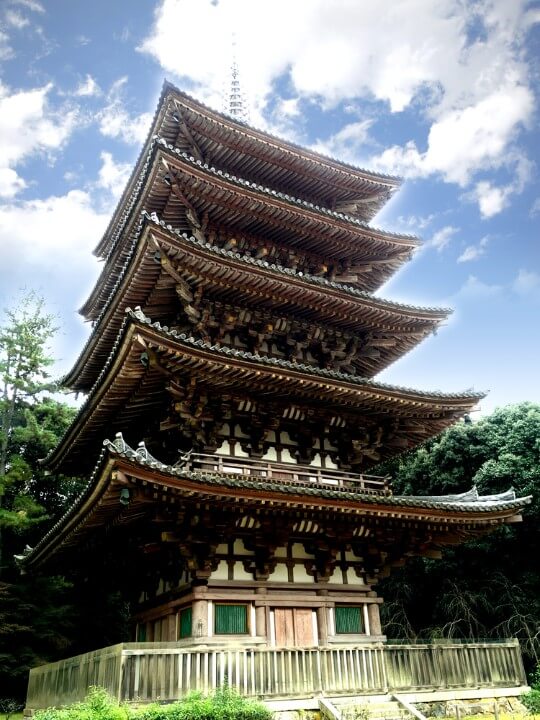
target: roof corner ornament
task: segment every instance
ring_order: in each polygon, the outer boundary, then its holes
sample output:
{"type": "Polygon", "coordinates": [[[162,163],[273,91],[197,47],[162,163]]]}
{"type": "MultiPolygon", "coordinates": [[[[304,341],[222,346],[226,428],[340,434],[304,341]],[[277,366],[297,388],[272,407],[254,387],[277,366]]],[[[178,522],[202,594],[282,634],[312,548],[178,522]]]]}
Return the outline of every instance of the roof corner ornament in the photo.
{"type": "Polygon", "coordinates": [[[122,432],[116,432],[114,442],[112,443],[117,452],[122,453],[127,449],[127,445],[123,437],[122,432]]]}

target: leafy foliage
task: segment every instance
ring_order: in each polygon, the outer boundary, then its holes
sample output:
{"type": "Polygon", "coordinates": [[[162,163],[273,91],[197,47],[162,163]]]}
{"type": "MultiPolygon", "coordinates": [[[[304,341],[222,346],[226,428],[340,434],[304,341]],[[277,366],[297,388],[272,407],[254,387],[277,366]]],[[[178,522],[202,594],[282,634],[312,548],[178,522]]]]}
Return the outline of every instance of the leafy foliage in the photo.
{"type": "Polygon", "coordinates": [[[43,512],[28,491],[27,484],[30,478],[30,467],[13,445],[15,438],[15,428],[20,424],[26,410],[44,391],[51,389],[47,369],[53,362],[46,345],[55,331],[52,316],[43,312],[43,302],[32,293],[23,299],[16,310],[5,310],[6,322],[0,329],[0,381],[1,385],[0,404],[0,574],[4,568],[4,544],[3,529],[24,530],[39,519],[43,512]]]}
{"type": "Polygon", "coordinates": [[[415,559],[382,583],[381,590],[387,602],[381,607],[387,636],[405,638],[445,636],[467,638],[517,636],[529,662],[536,664],[540,656],[540,576],[537,570],[537,560],[540,549],[540,406],[524,403],[496,410],[492,415],[474,423],[462,422],[414,451],[387,464],[381,469],[393,475],[395,493],[422,495],[463,492],[475,484],[481,494],[501,492],[513,487],[519,496],[532,495],[532,501],[525,514],[523,523],[502,527],[491,534],[444,552],[442,561],[415,559]]]}
{"type": "Polygon", "coordinates": [[[0,713],[4,713],[4,720],[10,720],[13,714],[23,709],[23,705],[17,700],[13,698],[0,698],[0,713]]]}
{"type": "Polygon", "coordinates": [[[74,409],[43,394],[55,388],[49,379],[48,369],[52,362],[47,346],[55,331],[54,318],[44,313],[42,301],[31,293],[23,299],[19,307],[5,312],[4,322],[0,327],[0,648],[0,686],[10,688],[10,693],[19,698],[24,697],[28,668],[64,654],[74,627],[72,608],[67,603],[66,596],[69,586],[62,578],[42,578],[21,576],[14,562],[14,555],[22,553],[27,545],[34,544],[79,489],[81,482],[71,478],[49,478],[37,462],[54,447],[73,418],[74,409]]]}
{"type": "Polygon", "coordinates": [[[35,716],[36,720],[128,720],[129,716],[127,708],[118,704],[104,689],[95,687],[91,689],[88,695],[84,701],[67,707],[58,709],[50,708],[36,712],[35,716]]]}
{"type": "Polygon", "coordinates": [[[540,714],[540,663],[532,675],[530,682],[531,684],[531,691],[521,696],[520,699],[527,709],[532,714],[540,714]]]}
{"type": "Polygon", "coordinates": [[[243,697],[233,690],[226,687],[218,690],[212,695],[206,697],[200,693],[191,693],[180,701],[170,704],[160,704],[156,703],[137,709],[119,705],[103,688],[92,688],[85,701],[65,708],[40,710],[35,715],[35,720],[271,720],[272,714],[262,703],[243,697]]]}

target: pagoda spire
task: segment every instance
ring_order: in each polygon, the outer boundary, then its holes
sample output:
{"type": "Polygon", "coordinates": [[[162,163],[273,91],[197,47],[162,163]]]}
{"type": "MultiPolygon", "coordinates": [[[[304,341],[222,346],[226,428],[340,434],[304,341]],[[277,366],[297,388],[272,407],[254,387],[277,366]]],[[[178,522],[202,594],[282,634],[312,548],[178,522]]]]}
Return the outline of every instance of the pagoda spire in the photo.
{"type": "Polygon", "coordinates": [[[249,113],[245,94],[242,89],[236,51],[236,37],[233,35],[233,47],[232,60],[230,70],[230,76],[229,88],[225,91],[224,98],[224,112],[236,120],[243,122],[249,122],[249,113]]]}

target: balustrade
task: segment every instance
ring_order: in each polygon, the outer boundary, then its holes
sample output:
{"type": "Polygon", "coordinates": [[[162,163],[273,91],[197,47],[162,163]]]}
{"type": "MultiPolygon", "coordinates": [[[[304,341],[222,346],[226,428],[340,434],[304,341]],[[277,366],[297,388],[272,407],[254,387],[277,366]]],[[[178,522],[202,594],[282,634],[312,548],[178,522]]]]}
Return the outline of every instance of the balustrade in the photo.
{"type": "Polygon", "coordinates": [[[271,480],[295,485],[330,487],[334,489],[345,489],[349,492],[356,492],[360,494],[366,494],[387,495],[391,494],[389,477],[361,474],[344,471],[305,465],[297,465],[290,463],[269,462],[247,458],[209,454],[190,453],[184,460],[182,466],[193,471],[202,471],[226,474],[247,476],[254,480],[271,480]]]}
{"type": "Polygon", "coordinates": [[[321,692],[331,695],[354,695],[492,687],[518,687],[526,684],[519,644],[513,640],[486,643],[378,644],[350,647],[314,648],[239,648],[217,649],[180,647],[175,643],[126,643],[31,669],[26,707],[34,709],[80,701],[92,685],[101,685],[121,701],[133,702],[168,701],[176,699],[193,690],[208,692],[225,684],[248,696],[270,699],[312,697],[321,692]]]}

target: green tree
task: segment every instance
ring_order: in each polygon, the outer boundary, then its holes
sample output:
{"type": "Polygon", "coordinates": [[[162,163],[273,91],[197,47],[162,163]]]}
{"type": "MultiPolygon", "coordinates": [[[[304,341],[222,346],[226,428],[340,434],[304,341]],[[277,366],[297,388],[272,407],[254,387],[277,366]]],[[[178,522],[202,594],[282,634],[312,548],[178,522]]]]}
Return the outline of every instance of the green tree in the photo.
{"type": "Polygon", "coordinates": [[[474,423],[462,422],[417,449],[378,468],[394,477],[394,493],[423,495],[462,492],[476,485],[482,494],[497,493],[513,487],[519,496],[532,495],[532,503],[527,509],[522,523],[501,527],[491,534],[456,548],[447,549],[439,561],[416,559],[382,582],[381,591],[387,602],[382,607],[387,634],[392,637],[447,636],[470,638],[517,636],[531,665],[540,658],[540,577],[537,566],[540,549],[540,406],[528,402],[495,410],[493,414],[474,423]]]}
{"type": "Polygon", "coordinates": [[[74,614],[70,596],[71,586],[61,577],[21,576],[14,562],[14,555],[22,552],[26,544],[35,544],[82,486],[78,479],[50,476],[39,464],[39,459],[45,457],[56,444],[72,420],[75,409],[46,395],[48,391],[55,389],[48,372],[52,362],[48,347],[56,329],[53,317],[44,312],[42,300],[29,293],[16,309],[6,311],[0,329],[0,561],[2,575],[0,586],[0,688],[9,688],[9,694],[19,699],[24,697],[28,668],[67,653],[75,629],[74,614]]]}
{"type": "Polygon", "coordinates": [[[56,330],[53,316],[44,312],[43,301],[31,292],[23,298],[17,308],[5,310],[5,320],[0,329],[0,380],[1,386],[0,409],[0,575],[5,568],[4,547],[4,529],[23,530],[39,519],[43,512],[27,489],[31,471],[29,465],[19,453],[15,451],[16,431],[27,408],[34,404],[45,391],[52,389],[48,369],[53,361],[48,349],[48,344],[56,330]]]}

